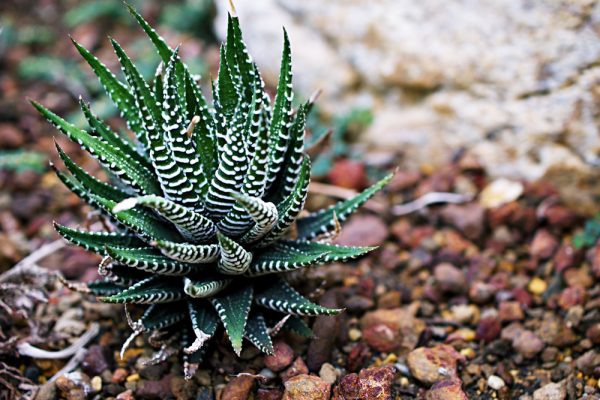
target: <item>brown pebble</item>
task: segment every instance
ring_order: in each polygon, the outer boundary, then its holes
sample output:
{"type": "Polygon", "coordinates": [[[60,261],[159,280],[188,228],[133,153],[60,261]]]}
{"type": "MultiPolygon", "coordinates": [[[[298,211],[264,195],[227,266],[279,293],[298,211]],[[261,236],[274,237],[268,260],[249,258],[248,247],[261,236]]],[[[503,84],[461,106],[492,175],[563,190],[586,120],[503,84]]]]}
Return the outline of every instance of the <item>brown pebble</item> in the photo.
{"type": "Polygon", "coordinates": [[[241,375],[232,379],[225,387],[222,393],[221,398],[231,400],[247,400],[254,386],[254,377],[246,375],[241,375]]]}
{"type": "Polygon", "coordinates": [[[437,284],[442,291],[448,293],[461,293],[465,291],[467,287],[467,282],[463,271],[449,263],[442,263],[435,266],[434,271],[434,277],[437,284]]]}
{"type": "Polygon", "coordinates": [[[531,331],[527,330],[522,330],[519,334],[515,336],[512,343],[515,350],[526,358],[532,358],[536,356],[539,352],[543,350],[544,346],[544,342],[536,334],[531,331]]]}
{"type": "Polygon", "coordinates": [[[467,396],[462,389],[462,382],[458,379],[447,379],[436,383],[428,390],[425,396],[425,400],[468,400],[467,396]]]}
{"type": "Polygon", "coordinates": [[[494,340],[499,336],[501,329],[501,323],[498,317],[494,316],[489,316],[483,318],[480,320],[476,330],[476,335],[477,339],[482,340],[488,343],[494,340]]]}
{"type": "Polygon", "coordinates": [[[411,373],[415,378],[424,383],[430,385],[445,379],[457,377],[457,362],[464,361],[464,357],[451,346],[447,345],[437,345],[431,348],[420,347],[410,352],[407,358],[407,364],[411,373]]]}
{"type": "Polygon", "coordinates": [[[265,366],[273,371],[278,372],[282,370],[291,364],[294,356],[294,352],[292,348],[283,341],[276,341],[273,346],[274,354],[265,356],[264,359],[265,366]]]}
{"type": "Polygon", "coordinates": [[[330,397],[330,385],[317,376],[302,374],[291,378],[284,383],[285,389],[282,400],[328,400],[330,397]]]}
{"type": "Polygon", "coordinates": [[[305,362],[301,357],[297,357],[291,365],[285,370],[280,374],[282,381],[284,382],[294,376],[302,374],[308,374],[309,372],[305,362]]]}
{"type": "Polygon", "coordinates": [[[386,352],[397,350],[405,352],[412,350],[416,345],[420,335],[425,330],[425,323],[421,320],[414,317],[414,313],[409,309],[405,308],[388,309],[381,309],[365,314],[361,320],[361,328],[363,337],[370,347],[379,351],[386,352]]]}

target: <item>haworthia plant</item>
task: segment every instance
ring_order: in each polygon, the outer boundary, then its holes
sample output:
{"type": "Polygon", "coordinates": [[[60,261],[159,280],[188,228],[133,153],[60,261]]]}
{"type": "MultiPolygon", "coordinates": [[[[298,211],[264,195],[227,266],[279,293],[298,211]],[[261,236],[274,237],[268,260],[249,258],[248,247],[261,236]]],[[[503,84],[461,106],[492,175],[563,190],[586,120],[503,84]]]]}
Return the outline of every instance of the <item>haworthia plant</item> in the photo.
{"type": "Polygon", "coordinates": [[[152,83],[146,81],[123,49],[115,40],[111,40],[125,77],[124,83],[78,42],[72,41],[99,79],[137,139],[135,143],[119,134],[93,114],[91,106],[81,100],[80,105],[89,125],[88,130],[78,128],[34,101],[33,106],[60,131],[96,158],[112,178],[110,184],[96,179],[75,163],[57,146],[68,173],[56,170],[60,179],[75,193],[109,220],[114,227],[113,232],[86,232],[56,224],[57,232],[71,243],[104,256],[99,269],[104,279],[88,284],[88,289],[106,303],[142,304],[147,309],[139,320],[130,322],[134,332],[125,345],[142,332],[170,329],[181,332],[186,377],[191,376],[204,351],[204,343],[214,335],[219,324],[223,325],[234,350],[239,356],[244,338],[266,353],[273,352],[271,336],[282,328],[309,335],[310,330],[299,316],[334,315],[340,312],[311,302],[288,284],[283,273],[333,261],[345,261],[367,253],[371,247],[347,247],[321,243],[317,240],[337,229],[348,216],[386,184],[390,175],[354,198],[334,205],[328,209],[300,217],[307,196],[310,177],[310,161],[304,150],[305,121],[312,104],[306,102],[295,113],[292,107],[291,47],[285,30],[279,83],[273,102],[266,93],[262,78],[245,45],[237,16],[229,15],[227,39],[222,46],[219,74],[213,85],[213,105],[208,103],[186,65],[179,56],[134,9],[129,10],[146,33],[163,61],[152,83]]]}

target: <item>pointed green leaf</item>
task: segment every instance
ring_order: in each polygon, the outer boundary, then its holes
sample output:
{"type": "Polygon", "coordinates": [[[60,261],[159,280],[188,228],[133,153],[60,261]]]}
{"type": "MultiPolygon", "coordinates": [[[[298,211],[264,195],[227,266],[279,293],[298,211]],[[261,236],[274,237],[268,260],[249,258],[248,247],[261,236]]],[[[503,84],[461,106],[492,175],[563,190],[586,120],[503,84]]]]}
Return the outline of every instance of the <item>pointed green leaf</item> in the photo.
{"type": "Polygon", "coordinates": [[[314,334],[312,330],[301,317],[291,315],[286,321],[283,326],[281,330],[286,330],[308,338],[313,338],[314,334]]]}
{"type": "Polygon", "coordinates": [[[328,251],[312,252],[304,252],[291,246],[287,246],[283,244],[277,243],[261,252],[255,255],[254,258],[246,275],[251,276],[258,276],[273,273],[278,273],[290,271],[302,268],[307,266],[324,263],[328,255],[328,251]]]}
{"type": "Polygon", "coordinates": [[[143,242],[135,236],[114,232],[89,232],[72,229],[54,222],[54,227],[59,234],[66,240],[71,243],[98,254],[106,255],[105,246],[143,246],[143,242]]]}
{"type": "Polygon", "coordinates": [[[185,243],[179,243],[166,240],[157,240],[152,244],[155,246],[166,256],[175,260],[190,263],[210,263],[215,261],[218,259],[220,252],[219,245],[217,244],[197,245],[185,243]]]}
{"type": "Polygon", "coordinates": [[[152,92],[140,73],[120,46],[115,40],[111,40],[128,82],[133,91],[135,99],[143,121],[149,147],[149,154],[165,197],[176,202],[193,207],[199,200],[192,184],[186,177],[184,173],[173,158],[169,145],[162,131],[163,121],[162,112],[152,92]]]}
{"type": "Polygon", "coordinates": [[[242,341],[244,334],[245,328],[253,297],[253,287],[249,285],[226,293],[211,299],[211,302],[215,308],[226,330],[235,353],[239,356],[242,348],[242,341]]]}
{"type": "Polygon", "coordinates": [[[113,201],[94,195],[90,195],[93,200],[106,212],[111,215],[122,224],[129,228],[140,236],[152,240],[182,240],[181,236],[177,232],[177,231],[158,219],[152,217],[145,211],[133,209],[122,211],[112,212],[117,203],[113,201]]]}
{"type": "Polygon", "coordinates": [[[246,250],[240,245],[231,239],[217,231],[217,236],[219,243],[221,255],[217,268],[222,274],[231,275],[240,275],[247,271],[250,265],[252,258],[252,253],[246,250]]]}
{"type": "Polygon", "coordinates": [[[267,178],[269,187],[273,184],[282,167],[285,153],[289,140],[289,130],[291,125],[293,93],[292,86],[291,52],[289,40],[287,33],[284,28],[284,46],[282,56],[279,79],[271,123],[270,130],[270,152],[269,171],[267,178]]]}
{"type": "Polygon", "coordinates": [[[88,104],[80,98],[79,103],[83,113],[88,122],[89,125],[92,129],[91,134],[98,137],[110,146],[119,150],[123,154],[132,159],[143,167],[147,174],[154,175],[151,163],[134,148],[130,142],[116,134],[108,125],[93,114],[88,104]]]}
{"type": "Polygon", "coordinates": [[[123,247],[107,246],[106,251],[113,259],[127,266],[151,273],[162,275],[181,276],[196,272],[202,269],[201,265],[185,263],[171,259],[165,256],[157,249],[150,247],[129,248],[123,247]]]}
{"type": "Polygon", "coordinates": [[[205,298],[210,297],[218,293],[229,285],[232,280],[228,278],[220,277],[205,277],[197,279],[184,278],[184,290],[187,295],[194,298],[205,298]]]}
{"type": "Polygon", "coordinates": [[[256,303],[273,310],[294,315],[338,315],[343,310],[337,309],[332,309],[321,306],[310,301],[301,295],[296,291],[286,282],[278,278],[256,294],[255,299],[256,303]]]}
{"type": "Polygon", "coordinates": [[[101,301],[111,303],[125,303],[148,304],[173,302],[184,298],[185,294],[180,280],[168,280],[163,276],[156,275],[137,283],[129,288],[115,295],[102,298],[101,301]]]}
{"type": "Polygon", "coordinates": [[[275,226],[257,245],[261,247],[265,247],[279,239],[284,235],[303,209],[308,192],[308,186],[310,182],[310,161],[308,157],[305,157],[302,164],[301,171],[293,191],[288,197],[277,206],[279,214],[279,220],[275,226]]]}
{"type": "Polygon", "coordinates": [[[113,282],[102,280],[98,280],[96,281],[88,282],[87,286],[92,294],[97,297],[114,295],[120,292],[124,289],[122,286],[117,284],[113,282]]]}
{"type": "Polygon", "coordinates": [[[126,157],[122,152],[104,143],[99,139],[88,134],[87,132],[76,127],[50,111],[37,102],[32,101],[33,106],[51,123],[71,140],[78,143],[87,151],[98,159],[102,164],[106,168],[112,172],[127,184],[141,191],[146,194],[155,194],[160,193],[160,188],[157,182],[142,169],[140,165],[130,158],[126,157]]]}
{"type": "Polygon", "coordinates": [[[324,255],[322,262],[341,262],[356,258],[366,254],[378,247],[364,247],[346,246],[304,241],[290,241],[284,240],[277,243],[278,248],[283,248],[291,251],[303,253],[308,256],[315,255],[324,255]]]}
{"type": "Polygon", "coordinates": [[[307,217],[301,218],[297,221],[297,237],[300,239],[311,239],[323,234],[327,233],[334,229],[336,225],[335,218],[341,223],[352,213],[386,185],[394,175],[390,174],[358,195],[351,199],[339,202],[328,208],[309,215],[307,217]]]}
{"type": "Polygon", "coordinates": [[[145,134],[134,97],[129,91],[126,85],[119,81],[112,72],[85,48],[72,39],[73,43],[81,55],[86,60],[117,107],[126,121],[130,129],[135,133],[138,140],[146,150],[148,144],[146,141],[145,134]]]}
{"type": "Polygon", "coordinates": [[[183,320],[187,313],[184,311],[185,303],[170,303],[168,304],[152,304],[144,313],[140,319],[140,321],[145,330],[150,331],[162,329],[166,327],[171,326],[183,320]]]}
{"type": "Polygon", "coordinates": [[[207,241],[214,237],[216,230],[214,223],[202,215],[188,208],[179,205],[167,199],[157,196],[144,196],[125,199],[117,205],[116,210],[126,210],[134,208],[137,204],[154,210],[163,217],[173,223],[179,230],[186,239],[194,241],[207,241]]]}
{"type": "Polygon", "coordinates": [[[128,194],[113,186],[103,182],[90,175],[82,168],[70,159],[68,156],[56,142],[55,146],[61,159],[69,171],[78,182],[91,193],[115,201],[121,201],[129,196],[128,194]]]}
{"type": "Polygon", "coordinates": [[[245,332],[245,337],[260,350],[265,353],[270,354],[274,354],[273,344],[270,337],[268,328],[267,328],[264,317],[259,311],[252,311],[249,316],[245,332]]]}

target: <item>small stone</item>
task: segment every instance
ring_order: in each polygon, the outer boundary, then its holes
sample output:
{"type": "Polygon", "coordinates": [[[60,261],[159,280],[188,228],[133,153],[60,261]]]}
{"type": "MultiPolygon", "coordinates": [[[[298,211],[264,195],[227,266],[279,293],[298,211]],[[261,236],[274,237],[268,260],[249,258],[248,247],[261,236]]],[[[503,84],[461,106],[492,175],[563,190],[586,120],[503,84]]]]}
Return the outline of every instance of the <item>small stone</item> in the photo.
{"type": "Polygon", "coordinates": [[[128,372],[126,369],[122,368],[117,368],[114,372],[111,377],[111,381],[115,383],[121,383],[125,381],[128,376],[128,372]]]}
{"type": "Polygon", "coordinates": [[[280,374],[282,381],[284,382],[293,377],[298,375],[310,373],[304,361],[301,357],[297,357],[291,365],[285,370],[280,374]]]}
{"type": "Polygon", "coordinates": [[[435,280],[442,291],[448,293],[462,293],[467,288],[467,282],[464,273],[460,269],[449,263],[441,263],[434,267],[434,276],[435,280]]]}
{"type": "Polygon", "coordinates": [[[407,363],[411,373],[415,378],[424,383],[430,385],[445,379],[457,377],[457,362],[465,360],[453,347],[446,345],[437,345],[431,348],[420,347],[410,352],[407,358],[407,363]]]}
{"type": "Polygon", "coordinates": [[[379,246],[383,244],[389,233],[387,225],[382,218],[374,215],[362,214],[357,214],[351,218],[344,224],[344,228],[336,239],[336,243],[347,246],[379,246]]]}
{"type": "Polygon", "coordinates": [[[284,383],[285,389],[282,400],[329,400],[330,396],[330,384],[315,376],[303,374],[291,378],[284,383]]]}
{"type": "Polygon", "coordinates": [[[362,337],[362,333],[359,329],[353,328],[351,328],[348,332],[348,338],[352,341],[357,341],[362,337]]]}
{"type": "Polygon", "coordinates": [[[283,396],[283,391],[278,388],[259,388],[256,394],[255,399],[256,400],[281,400],[283,396]]]}
{"type": "Polygon", "coordinates": [[[139,381],[136,388],[136,399],[139,395],[140,398],[149,399],[161,400],[169,397],[172,395],[171,388],[171,383],[172,375],[167,375],[158,381],[142,380],[139,381]]]}
{"type": "Polygon", "coordinates": [[[489,302],[493,297],[496,291],[496,289],[493,285],[478,281],[472,284],[469,289],[469,298],[474,302],[478,304],[483,304],[489,302]]]}
{"type": "Polygon", "coordinates": [[[247,400],[254,386],[254,379],[252,376],[244,375],[239,375],[231,380],[225,387],[222,393],[221,397],[222,399],[239,400],[247,400]]]}
{"type": "Polygon", "coordinates": [[[532,242],[530,246],[530,253],[533,258],[538,259],[548,259],[553,255],[559,244],[557,238],[553,235],[546,229],[539,229],[536,233],[532,242]]]}
{"type": "Polygon", "coordinates": [[[325,381],[326,382],[332,385],[336,382],[338,376],[338,372],[335,368],[334,366],[329,363],[324,363],[321,367],[319,371],[319,377],[325,381]]]}
{"type": "Polygon", "coordinates": [[[484,230],[485,225],[484,223],[485,211],[483,207],[476,203],[467,203],[469,204],[460,205],[452,204],[444,207],[441,212],[442,218],[449,224],[455,227],[470,240],[475,240],[480,238],[484,230]]]}
{"type": "Polygon", "coordinates": [[[372,348],[382,352],[391,352],[397,350],[407,352],[413,349],[416,345],[420,335],[425,329],[425,323],[421,320],[414,317],[414,313],[407,309],[398,308],[394,309],[382,309],[367,313],[361,320],[362,336],[369,345],[372,348]]]}
{"type": "Polygon", "coordinates": [[[152,381],[157,381],[161,379],[165,375],[169,368],[169,364],[165,362],[166,363],[160,363],[155,365],[151,365],[147,366],[140,370],[139,375],[143,378],[152,381]]]}
{"type": "Polygon", "coordinates": [[[502,340],[506,340],[512,342],[524,329],[523,325],[518,322],[514,322],[502,329],[501,334],[501,338],[502,340]]]}
{"type": "Polygon", "coordinates": [[[494,390],[499,390],[506,386],[504,380],[500,377],[496,375],[490,375],[487,381],[487,385],[494,390]]]}
{"type": "Polygon", "coordinates": [[[339,384],[334,391],[334,399],[353,400],[371,399],[380,400],[392,400],[392,385],[395,374],[392,366],[385,366],[383,367],[374,367],[361,370],[360,374],[348,374],[341,378],[339,384]]]}
{"type": "Polygon", "coordinates": [[[580,268],[570,268],[564,271],[563,276],[565,281],[569,287],[574,287],[579,286],[585,288],[589,288],[595,283],[594,279],[591,275],[589,270],[586,265],[580,268]]]}
{"type": "Polygon", "coordinates": [[[544,347],[544,343],[541,338],[531,331],[527,330],[523,330],[514,338],[512,344],[516,351],[523,355],[526,358],[531,358],[535,357],[538,353],[542,351],[544,347]]]}
{"type": "Polygon", "coordinates": [[[462,389],[462,385],[460,380],[456,379],[446,379],[436,383],[426,392],[425,399],[428,400],[468,400],[467,396],[462,389]]]}
{"type": "Polygon", "coordinates": [[[358,312],[367,310],[373,308],[375,302],[371,299],[363,296],[356,295],[348,298],[344,303],[346,308],[351,312],[358,312]]]}
{"type": "Polygon", "coordinates": [[[401,306],[402,300],[402,292],[395,290],[391,290],[383,293],[378,297],[377,306],[378,308],[388,309],[397,308],[401,306]]]}
{"type": "Polygon", "coordinates": [[[265,366],[273,371],[278,372],[282,370],[291,364],[294,358],[294,352],[292,348],[283,341],[276,341],[273,346],[274,353],[271,355],[265,356],[264,359],[265,366]]]}
{"type": "Polygon", "coordinates": [[[594,350],[590,350],[585,353],[579,357],[578,357],[576,361],[576,365],[577,369],[587,375],[591,375],[594,371],[600,364],[600,354],[594,350]]]}
{"type": "Polygon", "coordinates": [[[524,187],[522,183],[503,178],[499,178],[487,185],[481,192],[479,198],[479,203],[485,208],[496,208],[516,200],[522,195],[524,187]]]}
{"type": "Polygon", "coordinates": [[[121,393],[116,396],[116,400],[135,400],[135,398],[132,390],[127,390],[121,393]]]}
{"type": "Polygon", "coordinates": [[[501,329],[501,322],[497,316],[489,316],[481,319],[477,327],[476,331],[476,335],[478,339],[483,340],[488,343],[494,340],[499,336],[501,329]]]}
{"type": "Polygon", "coordinates": [[[128,382],[136,382],[140,380],[140,375],[136,373],[127,377],[126,380],[128,382]]]}
{"type": "Polygon", "coordinates": [[[539,295],[543,294],[546,290],[548,285],[547,285],[546,281],[545,281],[538,277],[533,277],[535,278],[532,278],[528,285],[528,289],[531,293],[535,295],[539,295]]]}
{"type": "Polygon", "coordinates": [[[25,136],[17,127],[12,124],[4,123],[0,123],[0,148],[5,149],[17,149],[23,146],[25,142],[25,136]]]}
{"type": "Polygon", "coordinates": [[[378,367],[368,368],[360,371],[359,376],[359,398],[362,399],[385,400],[392,399],[392,385],[395,375],[394,369],[390,366],[384,366],[382,367],[378,367]]]}
{"type": "Polygon", "coordinates": [[[568,287],[563,290],[560,295],[558,301],[559,306],[564,310],[568,310],[575,306],[581,305],[585,305],[586,295],[586,291],[583,287],[579,286],[575,286],[573,287],[568,287]]]}
{"type": "MultiPolygon", "coordinates": [[[[306,357],[306,363],[310,371],[318,371],[321,365],[329,360],[337,337],[333,332],[338,332],[341,324],[340,319],[332,316],[317,316],[313,324],[313,328],[314,336],[311,340],[308,347],[306,357]]],[[[333,308],[339,308],[337,297],[337,291],[333,290],[329,290],[321,297],[320,304],[326,307],[333,308]]]]}
{"type": "Polygon", "coordinates": [[[600,344],[600,323],[595,323],[588,328],[586,332],[586,337],[592,341],[592,343],[596,344],[600,344]]]}
{"type": "Polygon", "coordinates": [[[335,162],[328,173],[328,179],[334,185],[350,189],[361,190],[365,188],[367,184],[367,178],[364,163],[353,160],[343,159],[335,162]]]}
{"type": "Polygon", "coordinates": [[[96,376],[91,379],[91,387],[93,392],[100,392],[102,388],[102,379],[100,376],[96,376]]]}
{"type": "Polygon", "coordinates": [[[555,347],[549,346],[551,347],[547,347],[542,351],[541,356],[541,358],[544,363],[548,363],[555,362],[559,353],[559,350],[555,347]]]}
{"type": "Polygon", "coordinates": [[[39,387],[37,394],[35,398],[37,400],[53,400],[57,398],[56,393],[56,383],[53,381],[48,381],[39,387]]]}
{"type": "Polygon", "coordinates": [[[505,301],[500,303],[499,307],[498,316],[501,322],[510,322],[523,320],[525,316],[523,311],[519,302],[515,301],[505,301]]]}
{"type": "Polygon", "coordinates": [[[465,304],[459,304],[451,307],[450,311],[452,312],[452,320],[458,323],[463,324],[470,324],[477,321],[480,315],[479,308],[473,305],[465,304]]]}
{"type": "Polygon", "coordinates": [[[533,394],[533,400],[565,400],[567,395],[566,382],[562,381],[558,383],[551,383],[547,384],[536,390],[533,394]]]}
{"type": "Polygon", "coordinates": [[[96,375],[101,375],[103,371],[111,369],[114,365],[114,360],[113,355],[109,348],[101,345],[93,345],[88,350],[82,362],[81,367],[83,371],[87,374],[95,376],[96,375]]]}

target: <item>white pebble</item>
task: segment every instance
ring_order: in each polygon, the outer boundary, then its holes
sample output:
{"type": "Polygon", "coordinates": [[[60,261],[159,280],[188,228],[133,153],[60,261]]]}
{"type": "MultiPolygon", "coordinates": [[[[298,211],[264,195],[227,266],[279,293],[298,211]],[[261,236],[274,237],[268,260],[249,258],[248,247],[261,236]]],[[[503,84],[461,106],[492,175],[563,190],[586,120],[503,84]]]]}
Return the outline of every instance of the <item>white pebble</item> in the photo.
{"type": "Polygon", "coordinates": [[[503,388],[505,385],[505,381],[504,383],[503,379],[498,376],[494,375],[490,375],[487,381],[487,385],[491,388],[495,390],[499,390],[503,388]]]}

